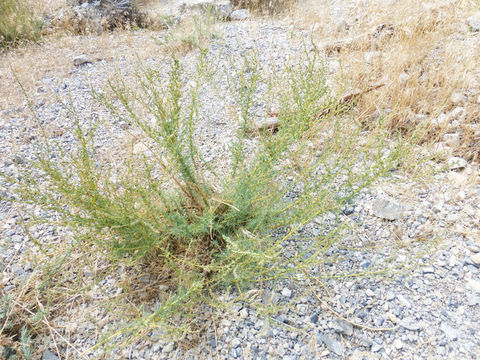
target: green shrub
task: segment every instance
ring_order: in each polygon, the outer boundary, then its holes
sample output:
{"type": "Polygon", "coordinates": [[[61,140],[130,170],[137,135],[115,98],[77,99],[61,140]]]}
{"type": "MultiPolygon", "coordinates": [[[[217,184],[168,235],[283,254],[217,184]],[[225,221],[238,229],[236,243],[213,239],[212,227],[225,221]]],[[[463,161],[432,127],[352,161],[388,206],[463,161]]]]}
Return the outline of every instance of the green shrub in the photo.
{"type": "Polygon", "coordinates": [[[199,114],[201,89],[215,84],[204,52],[198,60],[194,79],[184,77],[180,60],[173,59],[167,82],[164,73],[152,68],[144,68],[137,74],[135,86],[122,80],[109,83],[109,95],[96,92],[95,97],[110,110],[116,119],[123,120],[143,133],[143,140],[152,154],[148,156],[132,155],[124,160],[114,179],[111,164],[105,163],[96,149],[95,130],[99,124],[81,125],[86,122],[72,109],[77,148],[68,152],[46,138],[39,146],[36,158],[25,166],[18,180],[3,174],[7,192],[15,189],[16,201],[39,206],[55,215],[40,220],[77,230],[78,241],[90,243],[84,249],[109,254],[120,263],[148,265],[159,273],[169,290],[160,296],[160,305],[126,327],[133,334],[141,334],[137,328],[169,326],[178,331],[187,329],[199,304],[215,302],[211,294],[218,291],[243,293],[252,284],[262,284],[273,279],[299,276],[313,264],[322,261],[325,249],[334,241],[340,227],[326,230],[320,235],[299,238],[299,232],[314,218],[329,213],[335,214],[360,191],[395,167],[405,148],[401,146],[387,148],[381,125],[366,134],[352,116],[351,109],[330,95],[322,63],[314,56],[307,56],[297,65],[292,65],[271,77],[265,74],[255,56],[248,57],[229,74],[229,87],[235,97],[241,121],[229,156],[221,159],[225,166],[206,161],[198,147],[195,134],[199,114]],[[253,107],[261,98],[280,105],[278,116],[281,124],[276,131],[256,132],[251,119],[253,107]],[[172,314],[181,315],[176,322],[172,321],[172,314]],[[260,88],[270,90],[261,94],[260,88]]]}
{"type": "Polygon", "coordinates": [[[34,13],[31,4],[26,0],[2,0],[0,3],[0,47],[5,47],[13,45],[23,40],[37,40],[40,35],[40,33],[43,23],[34,13]]]}

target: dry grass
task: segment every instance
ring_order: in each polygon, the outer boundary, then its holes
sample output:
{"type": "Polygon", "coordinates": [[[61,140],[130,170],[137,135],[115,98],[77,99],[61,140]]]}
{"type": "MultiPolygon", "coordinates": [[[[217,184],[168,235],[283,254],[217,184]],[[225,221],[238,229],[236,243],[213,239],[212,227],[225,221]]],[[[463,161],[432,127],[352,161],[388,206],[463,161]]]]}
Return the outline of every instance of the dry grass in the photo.
{"type": "Polygon", "coordinates": [[[15,77],[25,86],[28,94],[35,94],[35,98],[47,102],[56,100],[55,93],[41,81],[47,79],[54,79],[54,85],[60,85],[64,79],[76,71],[72,59],[79,54],[87,54],[91,62],[105,61],[105,70],[107,74],[114,73],[121,58],[136,62],[136,59],[144,60],[157,54],[160,48],[147,30],[137,32],[117,32],[113,34],[106,33],[99,36],[62,36],[51,38],[44,44],[15,49],[1,56],[0,67],[0,110],[21,107],[18,111],[19,115],[25,115],[25,98],[19,86],[15,77]],[[43,86],[43,90],[38,89],[43,86]]]}
{"type": "Polygon", "coordinates": [[[295,3],[295,0],[232,0],[232,5],[237,8],[247,8],[251,10],[263,13],[276,14],[286,10],[292,8],[295,3]]]}
{"type": "Polygon", "coordinates": [[[293,14],[294,22],[299,26],[312,30],[313,40],[319,49],[338,61],[337,73],[355,89],[364,89],[373,84],[384,83],[384,87],[363,97],[357,108],[360,120],[368,124],[389,113],[392,131],[409,134],[420,126],[426,126],[428,130],[424,140],[437,140],[452,149],[454,154],[476,161],[480,160],[480,128],[477,102],[480,94],[477,66],[480,60],[480,52],[476,34],[468,28],[465,20],[480,8],[475,2],[443,1],[428,4],[416,1],[387,2],[370,0],[352,5],[339,10],[330,8],[326,1],[312,1],[309,5],[301,4],[293,14]],[[451,101],[451,95],[457,92],[465,96],[464,100],[455,104],[451,101]],[[346,21],[339,21],[339,15],[344,17],[346,21]]]}
{"type": "MultiPolygon", "coordinates": [[[[187,17],[176,25],[171,24],[171,28],[161,32],[154,32],[165,22],[161,19],[153,22],[149,30],[105,32],[79,36],[72,33],[72,28],[65,21],[60,26],[47,29],[51,34],[43,37],[43,43],[20,47],[13,49],[6,53],[0,54],[0,111],[5,110],[13,111],[16,117],[26,117],[28,112],[24,95],[20,87],[18,81],[24,86],[27,92],[31,97],[48,104],[56,101],[56,95],[52,89],[61,85],[64,79],[76,71],[71,59],[80,54],[86,54],[92,62],[106,61],[104,71],[107,78],[117,72],[118,62],[122,58],[135,63],[158,57],[159,52],[183,54],[195,48],[206,46],[211,37],[218,36],[213,18],[187,17]]],[[[43,17],[50,18],[55,24],[55,19],[59,14],[68,10],[67,0],[39,0],[36,4],[36,12],[43,17]]],[[[141,2],[142,7],[153,17],[161,12],[161,7],[152,7],[153,2],[141,2]]]]}

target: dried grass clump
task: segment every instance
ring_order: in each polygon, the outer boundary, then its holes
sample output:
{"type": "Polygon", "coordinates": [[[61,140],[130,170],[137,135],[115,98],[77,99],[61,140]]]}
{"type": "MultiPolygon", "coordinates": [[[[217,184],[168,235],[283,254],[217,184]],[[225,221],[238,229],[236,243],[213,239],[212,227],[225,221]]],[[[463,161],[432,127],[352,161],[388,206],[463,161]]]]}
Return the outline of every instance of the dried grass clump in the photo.
{"type": "Polygon", "coordinates": [[[278,13],[287,9],[291,7],[297,0],[233,0],[232,5],[237,8],[247,8],[251,10],[273,14],[278,13]]]}
{"type": "Polygon", "coordinates": [[[326,2],[316,1],[298,8],[295,20],[304,27],[312,30],[315,43],[320,51],[339,61],[337,69],[339,76],[348,81],[353,89],[364,89],[376,83],[384,83],[382,90],[365,95],[358,104],[358,117],[368,126],[388,115],[391,133],[399,132],[407,136],[420,127],[425,128],[424,141],[444,141],[446,133],[457,134],[461,137],[458,142],[448,144],[455,154],[470,160],[478,159],[480,151],[478,144],[480,128],[477,106],[479,87],[475,80],[480,54],[474,35],[465,22],[479,7],[471,4],[440,1],[430,4],[414,1],[387,3],[373,0],[346,7],[341,14],[345,21],[338,21],[335,10],[329,7],[326,2]],[[466,103],[452,104],[451,97],[456,91],[466,95],[466,103]],[[439,122],[439,118],[449,119],[445,123],[439,122]]]}
{"type": "Polygon", "coordinates": [[[26,0],[0,0],[0,48],[10,47],[15,45],[22,41],[30,40],[34,41],[39,38],[43,23],[41,19],[35,14],[31,3],[26,0]]]}

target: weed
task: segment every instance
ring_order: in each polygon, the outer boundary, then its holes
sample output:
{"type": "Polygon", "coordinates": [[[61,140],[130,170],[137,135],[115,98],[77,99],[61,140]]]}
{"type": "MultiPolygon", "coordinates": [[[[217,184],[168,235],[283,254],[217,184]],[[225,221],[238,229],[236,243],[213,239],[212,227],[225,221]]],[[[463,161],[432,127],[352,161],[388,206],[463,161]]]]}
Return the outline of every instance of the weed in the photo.
{"type": "Polygon", "coordinates": [[[194,15],[182,18],[178,24],[172,24],[161,40],[155,40],[160,45],[164,45],[167,53],[184,54],[195,49],[204,49],[212,38],[219,37],[219,34],[215,22],[215,16],[207,9],[206,13],[201,15],[194,15]]]}
{"type": "MultiPolygon", "coordinates": [[[[342,227],[326,228],[320,236],[298,236],[312,219],[326,214],[335,213],[363,189],[395,167],[407,148],[386,139],[386,132],[381,122],[366,135],[361,124],[352,119],[350,106],[330,94],[322,62],[314,55],[306,54],[302,60],[272,77],[268,77],[253,54],[231,72],[230,89],[237,102],[241,120],[228,157],[222,157],[223,167],[205,159],[196,140],[196,125],[199,120],[202,89],[214,85],[207,52],[201,50],[193,79],[185,76],[181,62],[173,57],[168,75],[154,68],[141,68],[137,74],[135,87],[120,79],[109,83],[109,94],[95,92],[96,99],[110,110],[116,119],[122,120],[141,133],[137,138],[151,151],[149,156],[132,154],[116,165],[105,162],[98,150],[95,134],[101,123],[87,122],[70,106],[76,145],[67,152],[58,144],[46,138],[38,145],[36,158],[23,168],[22,177],[16,178],[3,174],[6,191],[15,193],[18,202],[39,207],[51,216],[30,218],[72,229],[77,233],[76,247],[117,267],[128,266],[137,275],[124,281],[127,303],[136,304],[133,320],[111,327],[99,344],[122,340],[128,334],[127,344],[159,327],[171,335],[184,335],[199,328],[198,308],[221,307],[214,295],[220,292],[236,295],[247,302],[247,291],[283,278],[304,278],[312,264],[323,261],[325,250],[336,238],[342,227]],[[279,126],[275,132],[265,131],[252,138],[251,106],[264,95],[258,90],[266,87],[280,106],[278,110],[279,126]],[[137,291],[138,273],[149,275],[148,290],[137,291]],[[138,303],[130,297],[139,293],[148,294],[138,303]],[[153,297],[155,306],[146,306],[153,297]]],[[[55,261],[61,268],[70,266],[64,254],[55,261]]],[[[54,280],[46,286],[55,287],[54,280]]]]}

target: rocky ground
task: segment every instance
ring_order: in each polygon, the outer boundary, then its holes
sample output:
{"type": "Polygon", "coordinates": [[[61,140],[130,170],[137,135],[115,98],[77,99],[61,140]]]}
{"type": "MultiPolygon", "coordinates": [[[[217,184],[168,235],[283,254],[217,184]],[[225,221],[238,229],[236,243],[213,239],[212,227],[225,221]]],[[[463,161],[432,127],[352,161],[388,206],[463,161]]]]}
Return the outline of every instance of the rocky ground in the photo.
{"type": "MultiPolygon", "coordinates": [[[[446,165],[438,164],[433,178],[412,177],[407,173],[397,174],[365,191],[343,212],[341,219],[350,226],[342,240],[331,247],[323,267],[311,270],[326,275],[321,284],[282,281],[269,288],[258,290],[258,301],[292,305],[274,316],[270,322],[248,307],[238,304],[207,326],[209,330],[193,348],[188,349],[176,343],[140,341],[114,354],[119,359],[370,359],[478,359],[480,352],[480,170],[478,164],[451,157],[446,165]],[[307,296],[299,296],[308,288],[307,296]]],[[[93,103],[90,88],[102,89],[114,67],[127,76],[137,65],[132,58],[120,53],[116,57],[104,59],[71,51],[67,53],[70,70],[64,77],[45,76],[32,96],[39,118],[59,141],[68,146],[71,122],[60,102],[42,99],[49,94],[69,95],[78,111],[97,116],[106,115],[93,103]]],[[[275,70],[302,52],[302,40],[306,33],[278,20],[255,18],[244,12],[236,21],[219,23],[220,35],[209,43],[209,57],[220,60],[217,75],[221,84],[222,72],[229,71],[230,58],[238,59],[254,49],[261,63],[275,70]]],[[[105,313],[85,305],[74,308],[66,317],[49,320],[59,337],[54,343],[47,339],[41,352],[43,360],[97,358],[99,353],[87,350],[98,341],[102,327],[92,322],[104,323],[105,313]],[[90,313],[90,318],[80,316],[90,313]]],[[[36,271],[28,259],[33,245],[22,229],[20,219],[14,207],[6,202],[0,202],[0,259],[2,272],[0,289],[12,290],[36,271]]],[[[34,154],[33,122],[23,105],[0,110],[0,170],[15,175],[22,162],[34,154]]],[[[235,133],[235,127],[224,104],[216,100],[216,94],[206,94],[204,112],[216,115],[203,118],[198,130],[202,150],[210,160],[221,159],[235,133]]],[[[99,142],[107,146],[116,141],[121,143],[128,135],[123,124],[113,123],[99,134],[99,142]]],[[[303,231],[314,234],[326,223],[334,223],[336,219],[322,218],[309,224],[303,231]]],[[[161,39],[166,33],[139,32],[134,39],[138,44],[154,37],[161,39]]],[[[161,68],[167,65],[155,54],[147,55],[144,63],[161,68]]],[[[43,241],[58,241],[59,234],[50,229],[43,229],[43,241]]],[[[335,58],[327,58],[332,74],[336,71],[335,58]]],[[[194,51],[185,55],[187,60],[196,56],[194,51]]],[[[46,49],[57,51],[54,44],[48,44],[46,49]]],[[[185,70],[193,75],[194,66],[185,70]]],[[[221,85],[218,93],[226,93],[221,85]]]]}

